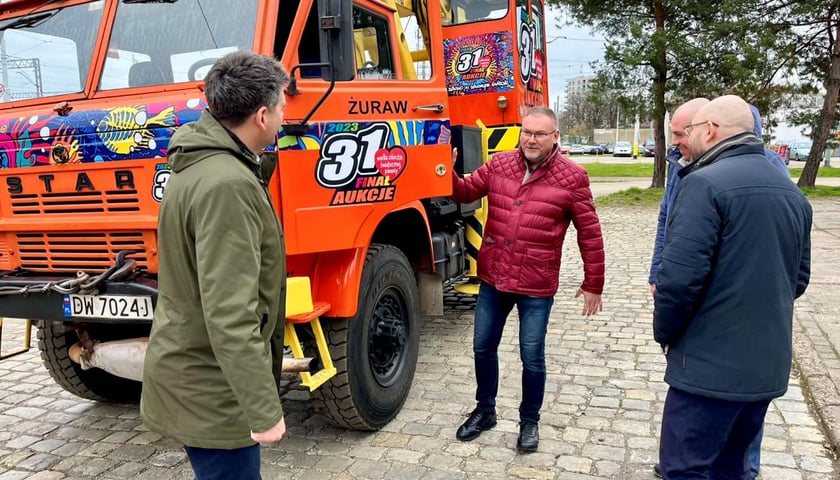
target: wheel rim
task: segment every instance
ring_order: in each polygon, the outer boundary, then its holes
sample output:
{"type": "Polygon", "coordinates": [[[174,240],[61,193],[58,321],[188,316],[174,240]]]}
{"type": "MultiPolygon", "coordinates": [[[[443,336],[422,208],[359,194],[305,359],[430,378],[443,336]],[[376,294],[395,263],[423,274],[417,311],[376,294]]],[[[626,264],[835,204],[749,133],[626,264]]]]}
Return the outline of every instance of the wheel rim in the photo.
{"type": "Polygon", "coordinates": [[[406,348],[410,334],[408,313],[403,296],[396,288],[391,287],[383,291],[379,297],[374,307],[370,324],[368,347],[368,356],[371,371],[376,382],[383,387],[389,387],[398,381],[405,366],[406,348]]]}

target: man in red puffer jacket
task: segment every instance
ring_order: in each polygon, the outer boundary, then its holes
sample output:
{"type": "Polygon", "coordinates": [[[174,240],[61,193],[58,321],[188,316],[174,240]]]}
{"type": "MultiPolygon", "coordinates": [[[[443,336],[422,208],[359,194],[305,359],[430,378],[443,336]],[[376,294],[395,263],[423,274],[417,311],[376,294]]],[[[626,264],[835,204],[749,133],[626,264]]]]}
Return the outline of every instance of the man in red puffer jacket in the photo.
{"type": "Polygon", "coordinates": [[[453,173],[453,201],[466,204],[488,195],[488,214],[481,248],[478,256],[477,275],[481,282],[475,313],[474,351],[477,386],[476,396],[477,406],[456,434],[458,440],[469,441],[496,425],[495,402],[499,382],[498,349],[506,319],[515,304],[519,312],[520,354],[523,364],[522,382],[523,394],[520,406],[520,432],[516,448],[521,452],[537,451],[539,413],[544,397],[546,374],[544,349],[549,316],[558,285],[563,241],[570,222],[574,223],[578,233],[578,244],[584,263],[584,280],[576,295],[584,298],[583,314],[589,317],[602,309],[601,295],[604,281],[604,254],[600,223],[594,207],[587,174],[583,168],[560,154],[556,144],[559,135],[556,114],[548,108],[534,107],[523,117],[519,150],[498,154],[464,180],[453,173]]]}

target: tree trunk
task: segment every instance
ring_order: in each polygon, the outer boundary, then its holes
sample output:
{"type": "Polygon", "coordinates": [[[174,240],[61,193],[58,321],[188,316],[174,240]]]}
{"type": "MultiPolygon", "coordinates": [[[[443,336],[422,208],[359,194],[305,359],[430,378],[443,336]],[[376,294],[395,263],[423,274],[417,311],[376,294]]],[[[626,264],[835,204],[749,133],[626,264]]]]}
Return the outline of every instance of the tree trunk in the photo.
{"type": "MultiPolygon", "coordinates": [[[[805,166],[797,184],[801,188],[814,188],[819,167],[824,155],[829,134],[833,128],[835,113],[840,93],[840,20],[835,20],[829,76],[826,82],[826,94],[824,98],[824,104],[820,113],[819,121],[816,126],[812,139],[813,143],[805,166]]],[[[831,39],[831,30],[829,34],[831,39]]]]}
{"type": "Polygon", "coordinates": [[[653,66],[654,71],[653,86],[654,108],[654,123],[653,127],[655,146],[653,175],[651,188],[664,188],[666,175],[665,153],[666,149],[666,140],[664,130],[665,104],[665,85],[667,77],[667,63],[664,24],[666,15],[662,2],[658,1],[653,3],[656,26],[656,32],[653,38],[656,50],[655,59],[653,66]]]}

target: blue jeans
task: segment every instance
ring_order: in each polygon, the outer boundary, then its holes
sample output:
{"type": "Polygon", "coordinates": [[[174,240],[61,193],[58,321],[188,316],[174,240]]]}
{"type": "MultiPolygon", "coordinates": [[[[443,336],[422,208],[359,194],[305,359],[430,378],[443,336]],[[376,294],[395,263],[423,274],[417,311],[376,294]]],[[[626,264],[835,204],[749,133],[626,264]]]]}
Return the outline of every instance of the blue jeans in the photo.
{"type": "Polygon", "coordinates": [[[751,466],[752,459],[748,452],[759,436],[770,401],[744,402],[725,401],[691,394],[671,387],[667,394],[662,421],[660,451],[660,464],[664,478],[671,480],[702,479],[729,480],[752,480],[754,476],[751,466]]]}
{"type": "Polygon", "coordinates": [[[185,449],[195,474],[195,480],[261,480],[260,469],[260,446],[256,444],[251,446],[232,450],[199,448],[186,446],[185,449]]]}
{"type": "Polygon", "coordinates": [[[499,291],[487,283],[481,282],[475,312],[474,337],[474,357],[477,383],[476,398],[479,409],[494,413],[499,380],[498,349],[506,320],[514,305],[517,306],[520,321],[519,336],[520,356],[523,364],[522,377],[522,400],[520,406],[520,422],[538,422],[540,417],[539,412],[543,402],[546,378],[545,355],[545,340],[549,316],[553,303],[553,297],[539,298],[499,291]]]}

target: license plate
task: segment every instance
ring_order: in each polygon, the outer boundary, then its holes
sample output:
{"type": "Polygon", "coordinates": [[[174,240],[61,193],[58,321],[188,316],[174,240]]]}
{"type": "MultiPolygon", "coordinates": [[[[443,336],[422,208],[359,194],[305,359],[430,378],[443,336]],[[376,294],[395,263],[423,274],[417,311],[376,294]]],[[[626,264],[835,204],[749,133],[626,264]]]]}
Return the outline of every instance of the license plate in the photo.
{"type": "Polygon", "coordinates": [[[92,295],[65,294],[63,303],[64,317],[103,318],[130,320],[153,320],[153,309],[151,296],[92,295]]]}

